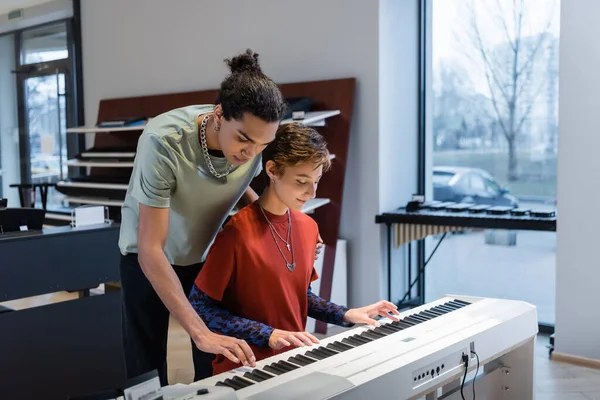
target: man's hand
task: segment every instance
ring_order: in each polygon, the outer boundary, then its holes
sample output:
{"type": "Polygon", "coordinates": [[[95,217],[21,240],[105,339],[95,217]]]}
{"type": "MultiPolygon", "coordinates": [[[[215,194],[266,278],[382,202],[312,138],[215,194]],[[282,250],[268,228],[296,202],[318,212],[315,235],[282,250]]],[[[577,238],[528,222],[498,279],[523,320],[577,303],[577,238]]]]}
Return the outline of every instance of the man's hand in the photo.
{"type": "Polygon", "coordinates": [[[390,302],[383,300],[365,307],[348,310],[345,314],[343,320],[347,323],[361,324],[362,323],[376,326],[378,322],[372,318],[377,315],[389,318],[395,321],[399,319],[395,316],[398,315],[397,306],[390,302]]]}
{"type": "Polygon", "coordinates": [[[323,241],[319,233],[317,244],[316,246],[315,261],[317,260],[321,252],[321,250],[323,246],[323,241]]]}
{"type": "Polygon", "coordinates": [[[272,349],[279,350],[285,347],[292,346],[298,347],[309,346],[313,344],[318,344],[319,342],[317,338],[307,332],[293,332],[275,329],[272,333],[269,339],[269,345],[272,349]]]}
{"type": "Polygon", "coordinates": [[[234,363],[240,363],[246,366],[256,367],[256,360],[254,355],[248,344],[243,340],[208,332],[196,339],[194,341],[199,350],[207,353],[218,354],[222,354],[234,363]]]}

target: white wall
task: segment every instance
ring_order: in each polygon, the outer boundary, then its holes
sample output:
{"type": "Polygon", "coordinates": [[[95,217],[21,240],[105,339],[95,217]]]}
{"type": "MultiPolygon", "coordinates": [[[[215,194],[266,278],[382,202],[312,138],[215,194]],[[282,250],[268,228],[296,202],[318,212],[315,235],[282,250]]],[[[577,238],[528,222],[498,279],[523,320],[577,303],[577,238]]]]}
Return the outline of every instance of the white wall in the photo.
{"type": "Polygon", "coordinates": [[[563,1],[561,5],[561,16],[559,84],[559,121],[557,210],[558,214],[556,300],[556,339],[555,351],[589,358],[600,359],[600,315],[598,308],[600,301],[600,263],[597,257],[599,217],[595,209],[600,202],[599,163],[600,143],[598,111],[600,107],[600,50],[596,40],[600,32],[600,2],[593,0],[563,1]]]}
{"type": "Polygon", "coordinates": [[[404,203],[407,198],[396,198],[410,186],[416,171],[416,162],[411,159],[417,148],[404,135],[416,136],[412,120],[413,106],[406,99],[414,99],[413,74],[416,60],[408,43],[415,39],[412,35],[402,36],[412,15],[396,15],[397,25],[389,14],[382,33],[379,27],[380,9],[401,13],[408,5],[393,5],[393,1],[332,0],[308,0],[297,2],[287,0],[217,1],[178,0],[174,1],[152,0],[83,0],[82,5],[83,60],[86,120],[89,125],[96,122],[98,101],[107,98],[216,88],[228,72],[222,60],[250,47],[259,53],[264,71],[279,83],[349,77],[358,79],[341,229],[341,238],[348,240],[350,305],[358,305],[377,300],[388,291],[381,284],[381,228],[374,223],[374,217],[380,210],[404,203]],[[389,113],[384,113],[384,121],[380,123],[380,104],[390,98],[395,102],[387,109],[403,119],[394,127],[389,113]],[[379,69],[386,50],[396,46],[396,51],[390,57],[395,68],[379,69]],[[389,161],[391,146],[398,148],[395,161],[389,161]],[[385,78],[397,74],[403,77],[387,83],[385,78]],[[388,34],[391,40],[379,42],[381,33],[388,34]],[[387,137],[382,143],[380,130],[387,137]],[[379,157],[382,147],[386,157],[379,157]]]}
{"type": "MultiPolygon", "coordinates": [[[[418,16],[418,1],[381,0],[379,11],[379,108],[378,116],[379,126],[379,211],[392,210],[406,203],[417,188],[418,108],[418,75],[419,71],[418,56],[419,47],[418,16]]],[[[406,273],[397,267],[392,270],[392,300],[397,300],[404,295],[406,273]]],[[[387,262],[387,246],[385,229],[380,230],[380,248],[382,261],[387,262]]],[[[395,266],[400,266],[405,258],[405,246],[392,252],[392,260],[395,266]]],[[[368,279],[373,271],[367,267],[353,271],[362,279],[368,279]]],[[[380,287],[385,289],[387,294],[387,269],[381,275],[380,287]]]]}
{"type": "Polygon", "coordinates": [[[11,184],[20,182],[17,109],[16,88],[15,75],[10,71],[14,70],[15,62],[14,39],[13,35],[5,35],[0,37],[0,162],[0,170],[2,170],[2,184],[1,193],[3,198],[8,198],[8,207],[20,207],[17,189],[8,187],[11,184]]]}

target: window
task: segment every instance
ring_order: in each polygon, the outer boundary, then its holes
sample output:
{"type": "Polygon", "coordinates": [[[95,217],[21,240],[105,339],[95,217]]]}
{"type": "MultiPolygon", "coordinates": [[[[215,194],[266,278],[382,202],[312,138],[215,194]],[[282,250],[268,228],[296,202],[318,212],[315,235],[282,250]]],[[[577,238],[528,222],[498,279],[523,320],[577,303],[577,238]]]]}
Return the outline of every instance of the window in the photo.
{"type": "Polygon", "coordinates": [[[475,192],[480,192],[485,191],[486,187],[485,182],[483,179],[479,174],[475,173],[471,173],[469,176],[469,188],[473,190],[475,192]]]}
{"type": "Polygon", "coordinates": [[[21,64],[32,64],[41,62],[45,62],[68,58],[69,54],[67,44],[67,27],[65,21],[60,23],[42,26],[37,28],[33,28],[23,31],[21,39],[22,43],[21,56],[21,64]]]}
{"type": "MultiPolygon", "coordinates": [[[[430,88],[432,111],[426,118],[432,137],[425,142],[433,159],[426,163],[435,170],[440,167],[462,169],[468,176],[468,193],[454,189],[454,193],[481,204],[517,206],[532,209],[554,209],[556,194],[559,24],[560,0],[431,0],[431,30],[425,34],[431,35],[431,77],[426,83],[430,88]]],[[[555,232],[503,232],[516,235],[516,243],[505,241],[500,244],[490,241],[490,231],[472,230],[448,235],[425,269],[425,301],[431,301],[450,293],[525,300],[537,305],[540,322],[554,324],[555,232]]],[[[429,254],[437,243],[436,238],[428,238],[425,243],[425,255],[429,254]]],[[[447,176],[430,171],[434,188],[447,176]]],[[[448,201],[438,196],[450,196],[448,191],[434,190],[432,199],[448,201]]]]}

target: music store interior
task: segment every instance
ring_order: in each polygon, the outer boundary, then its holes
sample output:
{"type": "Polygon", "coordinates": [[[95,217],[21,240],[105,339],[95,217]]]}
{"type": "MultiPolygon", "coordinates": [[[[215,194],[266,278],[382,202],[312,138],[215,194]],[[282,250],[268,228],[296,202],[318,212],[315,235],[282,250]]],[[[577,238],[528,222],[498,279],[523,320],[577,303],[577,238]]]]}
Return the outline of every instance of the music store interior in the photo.
{"type": "Polygon", "coordinates": [[[597,180],[600,142],[594,117],[600,108],[600,49],[596,43],[600,4],[597,0],[173,0],[0,0],[0,399],[194,399],[496,399],[581,400],[600,399],[600,271],[595,261],[600,190],[597,180]],[[272,168],[296,144],[282,140],[289,131],[301,132],[288,137],[314,149],[324,140],[328,154],[293,191],[308,196],[285,203],[284,175],[307,164],[272,168]],[[212,249],[249,223],[258,234],[241,238],[232,250],[212,249]],[[195,354],[200,350],[213,357],[203,363],[211,368],[201,379],[195,354]],[[275,224],[289,230],[273,230],[274,203],[285,207],[275,224]],[[292,287],[291,278],[301,284],[282,301],[280,291],[292,287]],[[246,348],[253,350],[257,362],[240,360],[246,348]],[[211,158],[230,166],[226,172],[215,171],[211,158]],[[299,234],[297,220],[319,232],[299,234]],[[243,257],[243,248],[261,253],[263,258],[243,257]],[[130,305],[147,297],[155,299],[154,305],[130,305]],[[269,246],[251,248],[252,241],[268,240],[269,246]],[[243,204],[249,189],[259,198],[243,204]],[[306,283],[295,264],[308,270],[306,283]],[[190,265],[204,265],[192,276],[190,265]]]}

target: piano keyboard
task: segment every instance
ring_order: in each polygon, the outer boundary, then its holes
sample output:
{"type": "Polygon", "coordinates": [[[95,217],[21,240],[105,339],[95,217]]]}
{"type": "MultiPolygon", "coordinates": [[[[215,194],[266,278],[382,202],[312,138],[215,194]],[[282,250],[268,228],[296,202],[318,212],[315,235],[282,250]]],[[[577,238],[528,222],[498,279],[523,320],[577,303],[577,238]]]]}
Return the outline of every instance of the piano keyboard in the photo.
{"type": "Polygon", "coordinates": [[[462,355],[475,348],[482,361],[499,357],[537,335],[537,315],[534,306],[518,301],[459,296],[446,297],[402,313],[398,316],[399,322],[383,317],[377,327],[362,325],[321,340],[319,344],[297,348],[257,362],[255,367],[240,367],[194,383],[203,386],[229,390],[238,399],[260,400],[281,399],[364,399],[375,394],[383,398],[415,398],[450,380],[461,378],[464,370],[462,355]]]}
{"type": "Polygon", "coordinates": [[[287,355],[285,359],[269,363],[245,372],[241,375],[234,375],[229,378],[224,378],[216,382],[215,386],[227,386],[235,390],[239,390],[314,363],[388,336],[455,311],[469,305],[469,302],[453,299],[420,312],[402,318],[398,321],[389,320],[374,328],[365,329],[360,333],[356,333],[338,340],[322,345],[309,346],[311,350],[299,352],[293,355],[287,355]]]}

